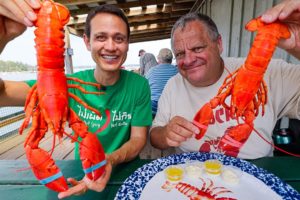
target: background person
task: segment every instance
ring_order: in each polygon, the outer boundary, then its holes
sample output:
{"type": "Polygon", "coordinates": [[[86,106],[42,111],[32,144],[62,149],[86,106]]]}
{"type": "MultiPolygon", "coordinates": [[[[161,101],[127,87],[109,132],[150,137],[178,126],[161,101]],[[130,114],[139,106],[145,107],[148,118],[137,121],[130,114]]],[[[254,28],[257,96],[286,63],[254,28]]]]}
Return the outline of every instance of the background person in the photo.
{"type": "MultiPolygon", "coordinates": [[[[244,59],[238,58],[223,58],[220,56],[223,50],[222,39],[214,22],[207,16],[199,14],[191,13],[180,18],[173,27],[171,37],[171,44],[179,70],[178,74],[171,78],[165,87],[158,104],[158,110],[151,129],[150,134],[151,144],[155,147],[161,149],[166,149],[170,147],[179,147],[175,149],[180,152],[192,152],[196,151],[211,152],[216,152],[247,159],[253,159],[273,155],[273,149],[271,145],[264,141],[253,131],[240,146],[238,142],[233,143],[224,136],[229,136],[227,132],[229,128],[237,125],[236,119],[231,118],[230,112],[221,106],[217,107],[213,112],[213,120],[209,126],[205,135],[201,140],[196,140],[195,135],[199,133],[198,127],[193,124],[192,121],[196,113],[204,104],[209,102],[217,93],[224,80],[228,75],[228,71],[223,69],[225,65],[232,73],[244,63],[244,59]]],[[[265,113],[263,117],[259,114],[254,121],[254,127],[268,141],[272,142],[272,132],[278,119],[284,116],[300,119],[299,103],[300,99],[300,86],[299,82],[300,72],[300,66],[286,63],[282,60],[272,60],[264,76],[265,81],[268,89],[268,98],[265,108],[265,113]]],[[[279,46],[297,58],[300,59],[300,27],[299,23],[300,19],[300,1],[284,1],[267,11],[262,15],[262,19],[266,22],[271,22],[277,19],[281,20],[287,24],[291,33],[291,38],[280,41],[279,46]]]]}
{"type": "Polygon", "coordinates": [[[144,49],[140,49],[138,55],[139,57],[143,56],[146,52],[144,49]]]}
{"type": "Polygon", "coordinates": [[[177,67],[171,64],[173,60],[173,55],[171,50],[167,48],[164,48],[160,50],[158,55],[157,58],[159,64],[153,67],[149,70],[145,76],[149,83],[151,92],[152,113],[153,117],[154,117],[157,111],[157,103],[162,92],[167,82],[170,78],[178,73],[178,71],[177,67]]]}
{"type": "MultiPolygon", "coordinates": [[[[128,22],[124,13],[118,8],[112,5],[105,4],[94,8],[89,14],[87,18],[84,36],[84,41],[96,65],[95,69],[83,71],[70,75],[88,82],[100,83],[105,89],[105,95],[86,95],[77,90],[70,88],[69,92],[74,94],[92,107],[98,109],[102,113],[103,109],[109,108],[111,113],[111,122],[106,129],[97,135],[105,150],[107,163],[105,171],[102,177],[95,181],[91,181],[85,177],[80,181],[70,178],[68,180],[73,186],[66,191],[58,194],[59,199],[75,194],[83,194],[88,188],[99,192],[104,189],[110,177],[111,167],[120,163],[129,161],[135,158],[143,148],[146,142],[147,128],[152,122],[151,112],[150,89],[146,79],[135,73],[119,69],[126,59],[129,43],[130,31],[128,22]],[[119,113],[126,114],[121,118],[116,117],[119,113]]],[[[40,2],[34,6],[26,1],[0,1],[0,47],[3,49],[8,42],[23,32],[26,26],[32,25],[36,17],[32,9],[40,7],[40,2]]],[[[6,81],[0,79],[0,106],[24,106],[25,100],[30,88],[36,81],[6,81]]],[[[69,105],[89,127],[89,132],[95,133],[106,121],[105,114],[100,120],[96,117],[84,117],[87,116],[94,116],[93,112],[87,109],[70,98],[69,105]],[[81,114],[84,109],[85,115],[81,114]]],[[[78,158],[78,146],[76,146],[76,158],[78,158]]]]}
{"type": "Polygon", "coordinates": [[[152,53],[146,53],[140,57],[140,75],[145,76],[146,73],[148,72],[150,68],[157,65],[158,64],[155,57],[152,53]]]}

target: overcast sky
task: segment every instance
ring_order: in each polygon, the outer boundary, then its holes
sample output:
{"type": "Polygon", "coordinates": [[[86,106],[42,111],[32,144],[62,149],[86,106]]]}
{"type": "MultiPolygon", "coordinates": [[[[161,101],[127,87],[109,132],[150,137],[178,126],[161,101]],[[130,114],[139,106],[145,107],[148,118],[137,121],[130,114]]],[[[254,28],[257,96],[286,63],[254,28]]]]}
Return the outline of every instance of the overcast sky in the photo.
{"type": "MultiPolygon", "coordinates": [[[[0,56],[0,60],[6,60],[17,61],[32,65],[36,65],[36,59],[35,54],[36,56],[34,45],[34,28],[28,28],[23,35],[20,36],[8,44],[0,56]]],[[[135,43],[129,45],[129,50],[127,58],[125,65],[132,64],[139,64],[138,51],[143,48],[148,52],[153,53],[156,57],[161,47],[162,48],[170,48],[170,39],[154,41],[147,42],[135,43]]],[[[71,46],[73,50],[74,54],[72,58],[73,64],[75,66],[91,66],[95,65],[92,59],[91,60],[90,52],[87,51],[82,38],[72,35],[70,35],[71,46]]]]}

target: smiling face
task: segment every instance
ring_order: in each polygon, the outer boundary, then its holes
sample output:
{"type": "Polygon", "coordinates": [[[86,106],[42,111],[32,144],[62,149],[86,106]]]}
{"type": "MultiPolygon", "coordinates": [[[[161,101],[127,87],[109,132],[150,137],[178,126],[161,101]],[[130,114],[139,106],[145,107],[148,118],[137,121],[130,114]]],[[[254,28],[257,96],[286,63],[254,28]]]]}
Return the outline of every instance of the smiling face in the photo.
{"type": "Polygon", "coordinates": [[[126,59],[128,48],[129,43],[126,23],[119,17],[115,15],[108,13],[99,13],[92,19],[90,23],[91,27],[90,37],[89,38],[84,34],[84,40],[88,50],[91,51],[92,58],[96,63],[99,70],[103,72],[112,72],[120,70],[120,66],[123,64],[126,59]]]}
{"type": "Polygon", "coordinates": [[[223,71],[223,67],[222,60],[220,56],[222,52],[222,41],[220,35],[216,41],[213,41],[209,35],[209,32],[204,24],[199,21],[195,20],[187,23],[183,29],[179,27],[174,31],[173,38],[173,45],[174,53],[179,70],[182,76],[188,80],[191,84],[195,86],[200,87],[208,86],[215,83],[219,78],[223,71]]]}

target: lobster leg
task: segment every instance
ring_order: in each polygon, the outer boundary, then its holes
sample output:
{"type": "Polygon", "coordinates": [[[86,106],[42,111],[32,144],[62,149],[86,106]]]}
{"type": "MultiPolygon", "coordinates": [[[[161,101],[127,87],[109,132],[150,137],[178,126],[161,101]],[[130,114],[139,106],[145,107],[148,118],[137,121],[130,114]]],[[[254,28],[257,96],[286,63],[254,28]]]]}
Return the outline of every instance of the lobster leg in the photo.
{"type": "MultiPolygon", "coordinates": [[[[73,94],[71,93],[69,93],[69,97],[73,98],[76,101],[81,104],[88,109],[92,111],[100,117],[103,115],[96,109],[88,105],[88,104],[84,102],[79,98],[73,94]]],[[[100,132],[106,128],[110,122],[111,118],[110,111],[109,109],[106,109],[105,112],[107,118],[105,124],[98,130],[97,131],[95,134],[99,133],[100,132]]]]}
{"type": "Polygon", "coordinates": [[[199,129],[199,134],[196,135],[196,139],[199,140],[204,136],[207,130],[208,126],[211,121],[213,117],[213,109],[215,109],[221,102],[225,102],[225,98],[227,97],[230,92],[231,88],[229,86],[226,91],[215,97],[203,106],[202,107],[196,114],[194,117],[193,122],[193,124],[197,126],[199,129]]]}
{"type": "Polygon", "coordinates": [[[33,115],[33,123],[32,128],[27,138],[24,146],[27,158],[30,165],[34,174],[38,180],[48,188],[58,192],[66,191],[68,188],[67,183],[65,179],[59,169],[55,164],[54,160],[51,157],[48,152],[44,150],[39,148],[38,145],[40,141],[44,136],[47,131],[47,124],[42,116],[39,107],[33,115]]]}
{"type": "Polygon", "coordinates": [[[67,77],[67,80],[71,80],[82,84],[85,85],[90,85],[95,87],[99,89],[100,90],[101,89],[101,85],[97,83],[83,81],[83,80],[73,77],[67,77]]]}
{"type": "Polygon", "coordinates": [[[92,134],[93,133],[88,132],[88,128],[79,118],[74,111],[70,109],[70,119],[69,123],[73,130],[74,130],[76,139],[79,135],[82,139],[82,140],[79,145],[80,154],[80,158],[82,162],[83,169],[85,173],[90,180],[96,180],[104,173],[105,165],[106,165],[105,154],[102,146],[96,135],[92,134]]]}
{"type": "Polygon", "coordinates": [[[25,111],[25,118],[22,124],[19,129],[19,133],[22,134],[23,130],[28,127],[29,122],[33,112],[36,106],[38,99],[36,88],[36,84],[34,87],[32,87],[28,95],[27,96],[25,105],[24,109],[25,111]]]}
{"type": "Polygon", "coordinates": [[[81,86],[73,84],[68,84],[68,88],[74,88],[80,90],[82,93],[87,94],[93,94],[97,95],[106,94],[103,92],[93,92],[87,91],[81,86]]]}

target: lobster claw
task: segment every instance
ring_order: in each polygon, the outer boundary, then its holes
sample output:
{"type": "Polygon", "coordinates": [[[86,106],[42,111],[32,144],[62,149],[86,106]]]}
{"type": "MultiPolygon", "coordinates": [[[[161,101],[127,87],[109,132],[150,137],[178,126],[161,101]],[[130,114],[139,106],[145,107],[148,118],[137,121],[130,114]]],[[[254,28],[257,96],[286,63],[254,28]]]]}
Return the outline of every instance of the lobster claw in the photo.
{"type": "Polygon", "coordinates": [[[96,180],[104,173],[106,162],[105,158],[105,154],[102,146],[96,135],[95,135],[91,133],[87,133],[80,144],[80,158],[82,162],[83,169],[85,173],[90,180],[96,180]]]}
{"type": "Polygon", "coordinates": [[[26,155],[31,166],[32,170],[34,174],[40,182],[40,183],[44,185],[50,189],[55,191],[58,192],[62,192],[68,190],[68,186],[66,181],[58,167],[56,166],[54,161],[47,152],[39,148],[33,149],[28,145],[25,147],[26,155]]]}
{"type": "Polygon", "coordinates": [[[206,103],[196,114],[194,117],[193,122],[193,124],[199,128],[199,133],[194,137],[198,140],[200,140],[205,134],[207,130],[208,126],[208,125],[213,117],[213,115],[212,108],[210,103],[206,103]]]}

